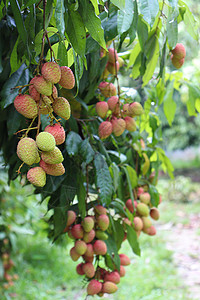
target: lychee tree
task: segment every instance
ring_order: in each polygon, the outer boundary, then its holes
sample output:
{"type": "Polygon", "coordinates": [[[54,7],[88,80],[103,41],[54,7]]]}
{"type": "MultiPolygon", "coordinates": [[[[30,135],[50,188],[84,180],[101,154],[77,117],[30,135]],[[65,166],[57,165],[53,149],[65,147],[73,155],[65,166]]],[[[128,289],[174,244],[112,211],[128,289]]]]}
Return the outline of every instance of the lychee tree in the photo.
{"type": "MultiPolygon", "coordinates": [[[[125,275],[125,266],[130,264],[130,259],[119,251],[123,242],[126,238],[134,253],[140,256],[139,237],[141,233],[155,236],[156,230],[151,220],[159,220],[158,204],[162,201],[156,187],[159,169],[165,170],[173,178],[173,168],[160,143],[162,139],[162,124],[157,108],[162,107],[166,118],[171,126],[175,115],[176,105],[172,95],[182,82],[181,72],[167,73],[166,65],[179,69],[187,58],[184,46],[178,38],[178,24],[183,21],[191,36],[197,40],[196,22],[186,3],[182,1],[113,0],[109,1],[86,0],[74,1],[70,0],[24,1],[1,1],[0,8],[1,52],[0,69],[1,89],[0,142],[4,161],[8,169],[9,180],[13,180],[18,176],[22,176],[26,185],[31,183],[36,187],[35,192],[41,194],[42,200],[48,199],[47,210],[52,212],[49,221],[49,238],[59,241],[67,236],[75,240],[70,254],[73,261],[82,260],[77,266],[77,273],[83,276],[87,283],[87,295],[115,293],[121,277],[125,275]],[[131,78],[131,89],[123,89],[121,82],[124,76],[131,78]]],[[[186,104],[190,115],[195,115],[199,108],[200,89],[189,82],[185,82],[194,92],[186,104]]]]}

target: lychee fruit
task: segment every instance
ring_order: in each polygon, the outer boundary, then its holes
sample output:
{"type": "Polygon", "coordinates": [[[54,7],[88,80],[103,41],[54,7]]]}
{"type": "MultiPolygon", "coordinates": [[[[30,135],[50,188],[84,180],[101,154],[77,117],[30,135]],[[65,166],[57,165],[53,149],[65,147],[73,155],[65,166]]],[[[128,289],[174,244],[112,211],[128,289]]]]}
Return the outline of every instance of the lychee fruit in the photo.
{"type": "Polygon", "coordinates": [[[96,105],[96,111],[99,117],[104,118],[106,117],[108,110],[108,103],[104,101],[100,101],[102,102],[97,102],[96,105]]]}
{"type": "Polygon", "coordinates": [[[120,265],[120,273],[119,271],[120,277],[124,277],[126,273],[126,271],[124,267],[125,266],[120,265]]]}
{"type": "Polygon", "coordinates": [[[124,254],[119,254],[120,262],[121,265],[123,266],[127,266],[131,264],[130,258],[126,255],[124,254]]]}
{"type": "Polygon", "coordinates": [[[131,132],[132,132],[136,131],[136,127],[137,129],[136,124],[136,123],[134,119],[132,117],[126,116],[124,119],[126,123],[126,129],[131,132]]]}
{"type": "Polygon", "coordinates": [[[109,61],[107,65],[107,69],[111,74],[115,75],[119,70],[120,66],[119,67],[119,63],[120,62],[116,61],[116,66],[115,63],[111,63],[109,61]]]}
{"type": "Polygon", "coordinates": [[[86,252],[83,254],[88,257],[90,256],[91,258],[94,254],[93,246],[94,245],[90,244],[85,245],[87,246],[86,252]]]}
{"type": "Polygon", "coordinates": [[[157,220],[159,219],[160,215],[158,209],[156,207],[152,207],[150,210],[150,215],[152,219],[157,220]]]}
{"type": "Polygon", "coordinates": [[[58,83],[61,77],[61,71],[60,67],[57,63],[53,62],[46,62],[42,67],[41,72],[45,80],[49,81],[54,84],[58,83]]]}
{"type": "Polygon", "coordinates": [[[89,262],[88,262],[84,264],[83,264],[82,268],[85,274],[88,278],[90,278],[94,277],[95,273],[95,269],[93,264],[89,262]]]}
{"type": "Polygon", "coordinates": [[[98,88],[99,86],[100,91],[103,96],[108,97],[115,96],[117,94],[116,87],[115,88],[114,84],[103,81],[99,84],[98,88]]]}
{"type": "Polygon", "coordinates": [[[65,232],[68,230],[69,226],[73,224],[75,222],[76,218],[76,213],[74,211],[70,210],[68,210],[67,215],[67,223],[65,228],[64,231],[65,232]]]}
{"type": "Polygon", "coordinates": [[[143,229],[143,232],[151,236],[156,235],[156,228],[152,225],[151,227],[143,229]]]}
{"type": "Polygon", "coordinates": [[[107,213],[107,209],[101,205],[96,205],[94,208],[95,212],[100,215],[102,214],[106,215],[107,213]]]}
{"type": "Polygon", "coordinates": [[[144,229],[151,227],[152,224],[150,219],[147,217],[142,217],[143,226],[143,230],[144,229]]]}
{"type": "Polygon", "coordinates": [[[133,117],[135,116],[139,116],[144,113],[143,108],[141,104],[137,102],[132,102],[134,103],[129,104],[129,109],[128,107],[129,115],[133,117]]]}
{"type": "Polygon", "coordinates": [[[43,151],[50,151],[54,150],[56,145],[55,140],[53,135],[47,132],[40,132],[36,138],[36,143],[39,149],[43,151]]]}
{"type": "Polygon", "coordinates": [[[107,240],[108,238],[108,236],[105,232],[100,230],[96,230],[95,233],[96,238],[100,240],[107,240]]]}
{"type": "Polygon", "coordinates": [[[100,240],[96,240],[94,243],[93,247],[94,251],[95,254],[98,255],[105,255],[107,252],[107,246],[104,241],[100,240]]]}
{"type": "Polygon", "coordinates": [[[52,83],[50,81],[46,81],[43,76],[38,76],[34,78],[33,84],[34,88],[38,91],[37,92],[43,95],[50,96],[52,93],[53,88],[52,87],[52,83]]]}
{"type": "Polygon", "coordinates": [[[103,231],[106,231],[109,225],[109,217],[107,215],[101,214],[97,219],[97,224],[99,228],[103,231]]]}
{"type": "Polygon", "coordinates": [[[116,292],[118,289],[117,285],[115,283],[108,281],[107,281],[103,283],[102,288],[102,292],[105,293],[111,294],[116,292]]]}
{"type": "Polygon", "coordinates": [[[184,60],[186,59],[182,58],[180,59],[175,56],[176,55],[171,55],[171,60],[174,67],[178,69],[181,68],[184,63],[184,60]]]}
{"type": "Polygon", "coordinates": [[[105,278],[104,276],[104,281],[109,281],[114,283],[117,284],[120,282],[120,276],[118,272],[116,271],[112,271],[114,272],[110,272],[106,273],[105,278]]]}
{"type": "Polygon", "coordinates": [[[84,255],[82,256],[85,262],[88,262],[92,263],[94,259],[94,255],[90,256],[84,255]]]}
{"type": "Polygon", "coordinates": [[[138,204],[136,209],[138,214],[142,216],[146,216],[146,218],[149,214],[149,210],[148,206],[144,203],[138,203],[138,204]]]}
{"type": "Polygon", "coordinates": [[[74,75],[72,71],[69,67],[65,66],[62,66],[60,67],[61,71],[61,78],[59,82],[58,83],[64,88],[68,89],[72,89],[74,87],[75,83],[75,79],[74,75]]]}
{"type": "Polygon", "coordinates": [[[49,125],[45,127],[44,132],[47,132],[53,135],[55,139],[56,145],[62,145],[60,144],[64,143],[65,139],[65,131],[63,127],[58,123],[53,124],[55,125],[49,125]]]}
{"type": "Polygon", "coordinates": [[[88,216],[89,217],[85,217],[82,222],[81,224],[85,232],[90,232],[92,230],[94,226],[94,222],[93,218],[88,216]]]}
{"type": "Polygon", "coordinates": [[[114,114],[118,115],[120,111],[119,98],[120,97],[114,96],[113,96],[109,98],[107,103],[108,103],[109,108],[113,113],[114,114]]]}
{"type": "Polygon", "coordinates": [[[80,255],[84,255],[87,249],[87,246],[85,242],[81,240],[79,240],[75,242],[75,246],[73,247],[75,247],[75,251],[80,255]]]}
{"type": "Polygon", "coordinates": [[[127,103],[123,105],[123,116],[128,116],[129,114],[129,103],[127,103]]]}
{"type": "Polygon", "coordinates": [[[37,116],[38,112],[38,110],[37,105],[35,101],[31,96],[27,95],[19,94],[21,95],[16,96],[16,98],[14,100],[14,106],[17,111],[25,117],[31,119],[35,118],[37,116]]]}
{"type": "Polygon", "coordinates": [[[45,172],[49,175],[56,176],[60,176],[64,174],[65,173],[65,169],[62,163],[56,164],[48,164],[46,163],[42,160],[40,160],[40,167],[42,167],[45,172]]]}
{"type": "Polygon", "coordinates": [[[108,55],[108,61],[114,64],[116,59],[116,62],[118,60],[118,56],[117,51],[113,48],[109,48],[108,51],[109,52],[108,55]]]}
{"type": "Polygon", "coordinates": [[[136,216],[136,218],[135,216],[133,221],[134,225],[134,229],[137,231],[141,231],[143,228],[143,222],[141,218],[136,216]]]}
{"type": "Polygon", "coordinates": [[[83,234],[84,232],[82,227],[81,224],[77,224],[75,225],[71,228],[71,232],[72,236],[76,239],[81,239],[83,238],[83,234]]]}
{"type": "Polygon", "coordinates": [[[83,240],[87,243],[91,243],[95,237],[95,232],[93,229],[89,232],[84,232],[83,236],[83,240]]]}
{"type": "Polygon", "coordinates": [[[125,123],[124,119],[120,118],[119,119],[115,118],[114,117],[111,121],[114,135],[118,137],[118,136],[122,135],[124,131],[126,128],[126,121],[125,123]]]}
{"type": "Polygon", "coordinates": [[[138,187],[137,192],[137,196],[139,197],[143,192],[144,194],[144,189],[142,187],[138,187]]]}
{"type": "Polygon", "coordinates": [[[43,187],[46,183],[46,174],[44,170],[40,167],[33,167],[35,168],[31,168],[27,173],[27,178],[30,183],[31,183],[35,186],[39,187],[43,187]]]}
{"type": "Polygon", "coordinates": [[[97,294],[101,291],[102,287],[102,283],[94,279],[90,281],[87,287],[87,294],[89,295],[93,295],[97,294]]]}
{"type": "Polygon", "coordinates": [[[34,79],[33,77],[29,83],[30,84],[29,89],[29,93],[32,98],[37,102],[40,100],[40,96],[41,96],[39,92],[35,89],[34,84],[33,86],[34,81],[37,77],[35,75],[34,79]]]}
{"type": "Polygon", "coordinates": [[[99,130],[98,128],[99,137],[102,139],[105,139],[111,135],[113,129],[112,124],[112,123],[108,121],[106,121],[102,122],[99,126],[99,130]]]}
{"type": "Polygon", "coordinates": [[[37,162],[39,156],[37,146],[35,140],[31,139],[33,138],[24,137],[18,142],[17,149],[17,154],[20,159],[25,163],[28,165],[31,165],[37,162]]]}
{"type": "MultiPolygon", "coordinates": [[[[134,209],[133,204],[131,199],[128,199],[126,202],[126,206],[131,213],[135,212],[134,211],[134,209]]],[[[137,203],[138,202],[134,201],[134,205],[136,208],[137,203]]]]}
{"type": "Polygon", "coordinates": [[[68,101],[63,97],[59,97],[55,99],[52,105],[54,111],[57,115],[66,120],[68,120],[70,118],[71,112],[70,105],[68,101]]]}
{"type": "Polygon", "coordinates": [[[77,265],[76,270],[77,274],[82,275],[84,275],[85,274],[82,268],[83,264],[84,263],[81,263],[77,265]]]}
{"type": "Polygon", "coordinates": [[[64,159],[62,154],[59,148],[57,147],[56,147],[51,151],[46,151],[41,153],[41,157],[43,161],[49,164],[57,164],[61,163],[64,159]]]}
{"type": "Polygon", "coordinates": [[[139,199],[140,201],[146,204],[149,204],[151,199],[151,197],[149,193],[147,192],[140,194],[139,199]]]}
{"type": "Polygon", "coordinates": [[[80,257],[80,255],[75,251],[75,247],[72,247],[70,251],[70,257],[71,257],[73,261],[77,261],[80,257]]]}
{"type": "Polygon", "coordinates": [[[186,54],[186,51],[184,45],[181,43],[177,43],[174,49],[171,51],[174,57],[177,57],[175,58],[180,59],[185,58],[186,54]]]}

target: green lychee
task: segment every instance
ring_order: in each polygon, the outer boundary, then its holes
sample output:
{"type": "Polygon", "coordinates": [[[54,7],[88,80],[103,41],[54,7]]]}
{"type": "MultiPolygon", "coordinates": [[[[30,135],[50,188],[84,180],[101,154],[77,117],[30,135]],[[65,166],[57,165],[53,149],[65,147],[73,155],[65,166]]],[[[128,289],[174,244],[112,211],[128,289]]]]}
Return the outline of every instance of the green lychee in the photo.
{"type": "Polygon", "coordinates": [[[138,116],[139,116],[144,113],[144,111],[142,105],[138,102],[134,102],[130,104],[129,103],[129,107],[128,110],[129,114],[131,117],[138,116]]]}
{"type": "Polygon", "coordinates": [[[31,183],[35,186],[39,187],[43,187],[46,183],[46,174],[44,170],[40,167],[33,167],[35,168],[31,168],[27,173],[27,178],[30,183],[31,183]]]}
{"type": "Polygon", "coordinates": [[[70,118],[71,112],[70,105],[68,101],[63,97],[59,97],[55,99],[52,105],[54,111],[57,115],[66,120],[68,120],[70,118]]]}
{"type": "Polygon", "coordinates": [[[70,251],[70,255],[73,261],[77,261],[80,257],[80,255],[75,251],[75,247],[72,247],[70,251]]]}
{"type": "Polygon", "coordinates": [[[149,210],[148,206],[144,203],[138,203],[138,204],[136,209],[138,214],[142,216],[146,216],[146,218],[149,214],[149,210]]]}
{"type": "Polygon", "coordinates": [[[97,239],[102,240],[107,240],[108,239],[108,235],[103,231],[99,230],[96,230],[95,233],[97,239]]]}
{"type": "Polygon", "coordinates": [[[55,145],[56,145],[54,136],[51,134],[47,132],[40,132],[36,138],[36,143],[39,149],[43,151],[51,151],[55,149],[55,145]]]}
{"type": "Polygon", "coordinates": [[[50,96],[52,93],[52,83],[50,81],[46,81],[43,76],[37,76],[34,80],[33,84],[35,89],[39,92],[38,93],[42,94],[43,95],[50,96]]]}
{"type": "Polygon", "coordinates": [[[94,221],[92,217],[88,216],[89,217],[85,217],[82,222],[81,224],[85,232],[89,232],[93,229],[94,225],[94,221]]]}
{"type": "Polygon", "coordinates": [[[61,77],[61,71],[60,67],[57,63],[53,62],[46,62],[42,67],[41,72],[45,80],[49,81],[54,84],[58,83],[61,77]]]}
{"type": "Polygon", "coordinates": [[[38,155],[39,157],[37,146],[35,140],[31,139],[33,138],[24,137],[26,138],[22,138],[18,143],[17,148],[17,154],[20,159],[25,163],[28,165],[31,165],[37,162],[38,162],[38,155]]]}
{"type": "Polygon", "coordinates": [[[84,255],[87,249],[87,246],[85,242],[81,240],[79,240],[75,242],[75,246],[73,247],[75,247],[75,251],[80,255],[84,255]]]}
{"type": "Polygon", "coordinates": [[[99,228],[103,231],[106,231],[109,225],[109,217],[107,215],[101,214],[97,219],[97,224],[99,228]]]}
{"type": "Polygon", "coordinates": [[[59,148],[57,147],[56,147],[51,151],[46,151],[41,153],[41,157],[43,161],[49,164],[57,164],[62,163],[62,162],[64,159],[62,154],[59,148]]]}
{"type": "Polygon", "coordinates": [[[89,232],[84,232],[83,236],[83,240],[87,243],[91,243],[95,237],[95,232],[93,229],[89,232]]]}
{"type": "Polygon", "coordinates": [[[107,281],[103,283],[102,288],[102,292],[105,293],[111,294],[116,292],[118,289],[117,285],[115,283],[108,281],[107,281]]]}

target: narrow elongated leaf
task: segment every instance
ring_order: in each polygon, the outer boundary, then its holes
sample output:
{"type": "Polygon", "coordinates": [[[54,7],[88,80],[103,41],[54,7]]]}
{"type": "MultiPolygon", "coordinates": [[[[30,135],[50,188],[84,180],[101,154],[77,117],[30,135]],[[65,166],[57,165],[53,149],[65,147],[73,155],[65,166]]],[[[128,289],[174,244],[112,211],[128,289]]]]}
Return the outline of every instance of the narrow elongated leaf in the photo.
{"type": "Polygon", "coordinates": [[[111,260],[112,264],[115,264],[110,267],[114,269],[113,270],[117,268],[119,271],[120,267],[120,259],[118,253],[118,249],[115,241],[111,235],[110,234],[108,238],[105,242],[107,246],[107,252],[106,256],[107,254],[111,260]]]}
{"type": "Polygon", "coordinates": [[[99,0],[91,0],[91,1],[93,5],[95,10],[95,13],[98,17],[99,14],[98,1],[99,0]]]}
{"type": "Polygon", "coordinates": [[[185,27],[186,29],[193,38],[198,41],[199,36],[198,31],[198,23],[194,16],[187,5],[184,1],[179,1],[179,3],[182,7],[186,9],[186,10],[184,14],[184,19],[183,19],[186,26],[185,27]]]}
{"type": "Polygon", "coordinates": [[[159,194],[155,186],[151,185],[149,185],[149,191],[151,198],[151,204],[156,207],[158,206],[159,202],[159,194]]]}
{"type": "Polygon", "coordinates": [[[124,10],[126,4],[126,0],[112,0],[111,2],[121,10],[124,10]]]}
{"type": "Polygon", "coordinates": [[[178,10],[171,7],[168,7],[168,11],[167,26],[167,37],[169,45],[172,49],[175,48],[176,45],[178,40],[178,25],[177,20],[178,14],[178,10]]]}
{"type": "Polygon", "coordinates": [[[156,17],[159,11],[159,5],[158,0],[140,0],[139,3],[139,9],[140,13],[143,17],[143,18],[148,24],[152,26],[154,23],[156,17]]]}
{"type": "Polygon", "coordinates": [[[133,66],[138,56],[141,51],[140,43],[137,43],[131,52],[129,59],[128,67],[132,66],[132,64],[133,66]]]}
{"type": "Polygon", "coordinates": [[[141,14],[138,19],[138,23],[137,30],[139,42],[142,50],[144,51],[145,49],[146,43],[148,39],[148,26],[144,20],[142,19],[141,14]]]}
{"type": "MultiPolygon", "coordinates": [[[[57,56],[59,60],[59,65],[62,66],[67,66],[68,64],[68,59],[67,50],[66,46],[64,42],[60,42],[58,47],[58,51],[57,56]]],[[[67,41],[67,45],[68,47],[68,43],[67,41]]]]}
{"type": "Polygon", "coordinates": [[[64,18],[65,7],[64,6],[64,0],[57,0],[56,3],[55,12],[55,16],[54,14],[56,21],[56,26],[62,38],[64,38],[65,25],[64,18]]]}
{"type": "Polygon", "coordinates": [[[176,108],[176,104],[173,99],[173,93],[174,89],[173,85],[174,83],[172,80],[169,85],[167,87],[166,93],[163,100],[164,104],[163,109],[164,107],[164,112],[170,126],[171,126],[175,116],[176,108]]]}
{"type": "Polygon", "coordinates": [[[114,188],[115,193],[117,189],[118,188],[119,178],[119,172],[120,172],[119,168],[115,163],[114,161],[110,166],[109,169],[113,180],[114,188]]]}
{"type": "Polygon", "coordinates": [[[139,244],[137,239],[137,235],[134,229],[130,226],[126,225],[127,233],[127,239],[133,251],[136,255],[140,256],[141,251],[140,250],[139,244]]]}
{"type": "Polygon", "coordinates": [[[132,23],[134,14],[134,2],[131,0],[126,0],[125,2],[125,6],[123,10],[119,10],[118,13],[117,23],[118,33],[121,34],[127,31],[130,27],[132,23]]]}
{"type": "Polygon", "coordinates": [[[20,62],[18,59],[17,49],[20,38],[18,36],[18,38],[12,51],[10,58],[11,73],[9,74],[11,75],[20,68],[21,64],[21,60],[20,62]]]}
{"type": "Polygon", "coordinates": [[[76,133],[72,131],[67,135],[66,142],[66,148],[69,155],[77,155],[79,151],[79,145],[82,141],[82,140],[79,134],[76,133]]]}
{"type": "Polygon", "coordinates": [[[94,158],[95,153],[93,149],[92,148],[92,147],[89,142],[89,139],[86,139],[80,143],[79,146],[79,152],[81,156],[84,160],[86,164],[89,164],[94,158]]]}
{"type": "Polygon", "coordinates": [[[86,182],[85,178],[81,172],[80,173],[78,177],[78,185],[77,192],[78,204],[79,212],[81,216],[82,220],[85,217],[86,213],[86,190],[84,184],[85,180],[86,182]]]}

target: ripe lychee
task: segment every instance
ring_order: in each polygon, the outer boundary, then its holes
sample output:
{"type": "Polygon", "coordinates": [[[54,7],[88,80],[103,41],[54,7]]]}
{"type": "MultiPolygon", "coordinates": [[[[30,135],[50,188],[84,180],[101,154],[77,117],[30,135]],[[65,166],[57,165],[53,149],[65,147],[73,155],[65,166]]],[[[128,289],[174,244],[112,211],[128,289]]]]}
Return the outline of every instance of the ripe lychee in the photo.
{"type": "Polygon", "coordinates": [[[66,120],[68,120],[70,118],[71,112],[70,105],[68,101],[63,97],[59,97],[55,99],[52,105],[54,111],[57,115],[66,120]]]}
{"type": "Polygon", "coordinates": [[[91,244],[87,244],[87,248],[86,251],[84,255],[88,257],[90,256],[91,258],[94,254],[93,245],[91,244]]]}
{"type": "MultiPolygon", "coordinates": [[[[135,212],[134,211],[134,209],[133,204],[131,199],[128,199],[126,202],[126,206],[131,213],[135,212]]],[[[136,207],[137,206],[137,202],[135,200],[134,202],[134,206],[136,207]]]]}
{"type": "Polygon", "coordinates": [[[108,103],[104,101],[100,101],[102,102],[97,102],[96,105],[96,111],[99,117],[104,118],[106,117],[108,110],[108,103]]]}
{"type": "Polygon", "coordinates": [[[143,222],[141,218],[136,216],[136,218],[135,216],[133,221],[134,225],[134,229],[137,231],[141,231],[143,228],[143,222]]]}
{"type": "Polygon", "coordinates": [[[88,262],[84,264],[83,264],[82,268],[85,274],[88,278],[90,278],[94,277],[95,273],[95,269],[93,264],[89,262],[88,262]]]}
{"type": "Polygon", "coordinates": [[[90,256],[84,255],[82,256],[85,262],[88,262],[92,263],[94,259],[94,255],[90,256]]]}
{"type": "Polygon", "coordinates": [[[49,125],[45,127],[44,132],[47,132],[53,135],[55,139],[56,145],[60,145],[60,144],[64,143],[65,139],[65,131],[63,127],[58,123],[53,124],[55,125],[49,125]]]}
{"type": "Polygon", "coordinates": [[[143,230],[147,228],[151,227],[152,224],[150,219],[147,217],[142,217],[143,226],[143,230]]]}
{"type": "Polygon", "coordinates": [[[92,217],[88,216],[89,217],[85,217],[82,222],[81,224],[85,232],[89,232],[93,229],[94,225],[94,221],[92,217]]]}
{"type": "Polygon", "coordinates": [[[129,104],[129,109],[128,107],[129,115],[133,117],[135,116],[139,116],[144,113],[143,108],[141,104],[137,102],[132,102],[134,103],[129,104]]]}
{"type": "Polygon", "coordinates": [[[99,228],[103,231],[106,231],[109,225],[109,217],[107,215],[101,214],[97,219],[97,224],[99,228]]]}
{"type": "Polygon", "coordinates": [[[68,89],[72,89],[74,87],[75,83],[75,79],[74,75],[72,71],[69,67],[65,66],[62,66],[60,67],[61,71],[61,78],[59,82],[58,83],[64,88],[68,89]]]}
{"type": "Polygon", "coordinates": [[[87,243],[88,243],[92,242],[95,237],[95,231],[93,229],[89,232],[84,232],[83,236],[83,240],[87,243]]]}
{"type": "Polygon", "coordinates": [[[140,201],[146,204],[149,204],[151,199],[151,197],[149,193],[147,192],[140,194],[139,199],[140,201]]]}
{"type": "Polygon", "coordinates": [[[51,151],[55,149],[55,140],[52,134],[51,134],[47,132],[40,132],[36,138],[36,143],[39,149],[43,151],[51,151]]]}
{"type": "Polygon", "coordinates": [[[77,224],[73,226],[71,230],[71,232],[72,236],[76,239],[81,239],[83,238],[83,234],[84,232],[82,227],[81,224],[77,224]]]}
{"type": "Polygon", "coordinates": [[[181,68],[184,63],[184,58],[179,59],[179,57],[178,59],[175,55],[171,55],[171,60],[174,67],[178,69],[181,68]]]}
{"type": "Polygon", "coordinates": [[[70,255],[73,261],[77,261],[80,257],[80,255],[75,251],[75,247],[72,247],[70,251],[70,255]]]}
{"type": "Polygon", "coordinates": [[[31,139],[33,138],[24,137],[18,142],[17,149],[17,154],[20,159],[25,163],[28,165],[31,165],[37,162],[38,160],[38,155],[39,157],[37,146],[35,140],[31,139]]]}
{"type": "Polygon", "coordinates": [[[151,236],[156,235],[156,228],[152,225],[151,227],[144,229],[143,228],[143,232],[151,236]]]}
{"type": "Polygon", "coordinates": [[[83,264],[84,263],[81,263],[77,265],[76,270],[77,274],[82,275],[84,275],[85,274],[82,268],[83,264]]]}
{"type": "Polygon", "coordinates": [[[103,81],[99,84],[98,88],[99,86],[100,92],[101,92],[103,96],[108,97],[115,96],[117,94],[116,87],[115,88],[114,84],[103,81]]]}
{"type": "Polygon", "coordinates": [[[131,264],[130,258],[126,255],[124,254],[119,254],[120,262],[122,266],[127,266],[131,264]]]}
{"type": "Polygon", "coordinates": [[[31,96],[27,95],[19,94],[21,95],[16,96],[16,98],[14,100],[14,106],[17,111],[25,117],[28,118],[32,119],[36,117],[38,113],[38,110],[37,105],[35,101],[31,96]]]}
{"type": "Polygon", "coordinates": [[[108,56],[108,61],[112,63],[115,63],[115,60],[118,60],[118,56],[117,51],[113,48],[109,48],[108,51],[109,51],[108,56]]]}
{"type": "Polygon", "coordinates": [[[138,203],[138,204],[136,209],[138,214],[142,216],[146,216],[146,218],[149,214],[149,210],[148,206],[144,203],[138,203]]]}
{"type": "Polygon", "coordinates": [[[96,255],[105,255],[107,251],[107,246],[104,241],[100,240],[96,240],[93,246],[94,252],[96,255]]]}
{"type": "Polygon", "coordinates": [[[105,293],[111,294],[116,292],[118,289],[117,285],[115,283],[108,281],[107,281],[103,283],[102,288],[102,292],[105,293]]]}
{"type": "Polygon", "coordinates": [[[79,240],[75,242],[75,246],[73,247],[75,247],[75,251],[80,255],[84,255],[87,249],[87,247],[86,243],[82,240],[79,240]]]}
{"type": "Polygon", "coordinates": [[[120,274],[119,272],[120,276],[120,277],[124,277],[126,272],[125,268],[123,267],[125,266],[120,265],[120,274]]]}
{"type": "Polygon", "coordinates": [[[132,132],[136,131],[136,127],[137,129],[136,124],[136,123],[134,119],[132,117],[126,116],[124,119],[126,123],[126,129],[131,132],[132,132]]]}
{"type": "Polygon", "coordinates": [[[61,163],[64,159],[62,154],[59,148],[57,147],[56,147],[51,151],[46,151],[41,153],[41,157],[43,161],[49,164],[57,164],[61,163]]]}
{"type": "Polygon", "coordinates": [[[38,76],[34,78],[33,84],[34,88],[38,91],[37,92],[43,95],[50,96],[52,93],[52,83],[50,81],[46,81],[43,76],[38,76]]]}
{"type": "Polygon", "coordinates": [[[56,176],[60,176],[64,174],[65,173],[65,169],[62,163],[56,164],[48,164],[46,163],[42,160],[40,160],[40,168],[41,166],[48,175],[56,176]]]}
{"type": "Polygon", "coordinates": [[[49,81],[54,84],[58,83],[61,77],[61,72],[60,67],[57,63],[53,62],[46,62],[42,67],[41,72],[45,80],[49,81]]]}
{"type": "Polygon", "coordinates": [[[40,100],[40,96],[41,96],[39,92],[35,89],[34,84],[33,86],[34,81],[37,77],[35,75],[34,79],[33,77],[29,83],[30,84],[29,89],[29,93],[32,98],[37,102],[40,100]]]}
{"type": "Polygon", "coordinates": [[[144,189],[142,187],[138,187],[137,191],[137,195],[139,198],[140,194],[144,193],[144,189]]]}
{"type": "Polygon", "coordinates": [[[104,276],[104,281],[109,281],[114,283],[117,284],[120,282],[120,276],[118,272],[116,271],[112,271],[114,272],[110,272],[106,273],[105,278],[104,276]]]}
{"type": "Polygon", "coordinates": [[[184,45],[181,43],[177,43],[175,48],[171,51],[173,55],[173,56],[180,60],[180,59],[185,58],[186,54],[186,51],[184,45]]]}
{"type": "Polygon", "coordinates": [[[115,118],[114,117],[111,121],[114,135],[118,137],[118,136],[122,135],[124,131],[126,128],[126,121],[125,123],[124,119],[120,118],[119,119],[115,118]]]}
{"type": "Polygon", "coordinates": [[[38,187],[43,187],[46,183],[46,174],[44,170],[40,167],[33,167],[35,168],[31,168],[27,173],[27,178],[29,182],[38,187]]]}
{"type": "Polygon", "coordinates": [[[87,287],[87,294],[89,295],[93,295],[97,294],[101,291],[102,287],[102,283],[94,279],[90,281],[87,287]]]}
{"type": "Polygon", "coordinates": [[[120,66],[119,67],[119,63],[120,62],[116,61],[116,66],[115,63],[111,63],[109,61],[107,65],[107,69],[111,74],[115,75],[119,70],[120,66]]]}
{"type": "Polygon", "coordinates": [[[156,207],[152,207],[150,211],[150,215],[152,219],[157,220],[159,219],[160,215],[158,209],[156,207]]]}
{"type": "Polygon", "coordinates": [[[75,222],[76,218],[76,213],[74,211],[70,210],[68,210],[67,215],[67,222],[66,226],[64,230],[64,232],[68,231],[70,225],[71,225],[75,222]]]}
{"type": "Polygon", "coordinates": [[[98,128],[99,137],[102,139],[105,139],[111,135],[113,129],[112,124],[112,123],[108,121],[106,121],[102,122],[99,126],[99,130],[98,128]]]}
{"type": "Polygon", "coordinates": [[[108,103],[109,108],[113,113],[114,114],[118,115],[120,111],[119,98],[120,97],[114,96],[113,96],[109,98],[107,103],[108,103]]]}
{"type": "Polygon", "coordinates": [[[96,205],[94,208],[95,212],[100,215],[102,214],[106,215],[104,214],[107,214],[107,209],[101,205],[96,205]]]}

